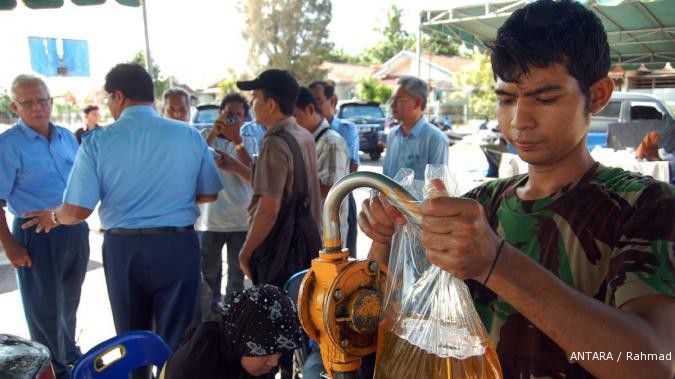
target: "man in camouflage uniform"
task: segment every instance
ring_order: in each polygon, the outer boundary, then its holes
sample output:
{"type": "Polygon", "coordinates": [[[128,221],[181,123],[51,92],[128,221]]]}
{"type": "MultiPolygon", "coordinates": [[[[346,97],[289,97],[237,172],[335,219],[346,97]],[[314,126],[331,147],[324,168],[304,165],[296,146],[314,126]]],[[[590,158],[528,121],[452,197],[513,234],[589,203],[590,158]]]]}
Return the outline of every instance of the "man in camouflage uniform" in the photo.
{"type": "MultiPolygon", "coordinates": [[[[440,195],[422,204],[422,241],[430,261],[453,275],[469,281],[477,309],[497,351],[505,378],[551,377],[556,378],[672,378],[675,372],[671,354],[675,346],[675,297],[675,194],[671,185],[619,169],[604,167],[593,160],[586,146],[590,114],[600,112],[611,98],[614,83],[606,76],[610,66],[608,42],[600,20],[584,6],[569,0],[538,0],[513,13],[499,31],[492,48],[492,64],[496,79],[497,117],[505,138],[515,147],[520,157],[529,164],[528,174],[488,182],[459,199],[440,195]]],[[[365,202],[359,220],[362,229],[374,240],[370,255],[386,263],[394,223],[405,222],[395,210],[376,199],[365,202]]]]}

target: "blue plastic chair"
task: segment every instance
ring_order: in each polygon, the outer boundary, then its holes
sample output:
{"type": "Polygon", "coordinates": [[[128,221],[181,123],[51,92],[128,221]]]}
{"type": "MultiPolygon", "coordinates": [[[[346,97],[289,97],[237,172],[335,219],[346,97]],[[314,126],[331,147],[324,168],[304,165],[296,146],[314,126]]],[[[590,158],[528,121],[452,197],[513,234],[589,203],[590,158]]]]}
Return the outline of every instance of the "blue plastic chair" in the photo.
{"type": "Polygon", "coordinates": [[[140,330],[128,332],[114,337],[95,346],[82,356],[73,367],[72,379],[113,379],[126,378],[131,371],[137,368],[154,365],[159,373],[172,351],[161,337],[149,331],[140,330]]]}

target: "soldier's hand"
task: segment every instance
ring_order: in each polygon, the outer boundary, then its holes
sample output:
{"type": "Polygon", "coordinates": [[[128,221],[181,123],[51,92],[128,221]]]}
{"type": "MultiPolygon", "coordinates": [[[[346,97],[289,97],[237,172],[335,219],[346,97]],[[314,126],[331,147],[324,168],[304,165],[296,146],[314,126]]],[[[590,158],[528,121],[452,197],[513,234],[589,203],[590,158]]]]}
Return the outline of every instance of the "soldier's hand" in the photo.
{"type": "MultiPolygon", "coordinates": [[[[481,204],[471,199],[452,197],[440,194],[423,202],[421,209],[422,217],[421,234],[421,241],[426,250],[427,257],[429,261],[444,270],[461,279],[469,279],[484,280],[494,260],[501,238],[493,231],[488,222],[481,204]]],[[[438,191],[443,192],[444,188],[438,191]]]]}
{"type": "Polygon", "coordinates": [[[361,229],[367,236],[373,240],[383,244],[389,244],[394,233],[396,224],[404,224],[405,220],[401,213],[393,206],[381,198],[381,196],[377,196],[364,201],[358,216],[358,223],[361,229]]]}

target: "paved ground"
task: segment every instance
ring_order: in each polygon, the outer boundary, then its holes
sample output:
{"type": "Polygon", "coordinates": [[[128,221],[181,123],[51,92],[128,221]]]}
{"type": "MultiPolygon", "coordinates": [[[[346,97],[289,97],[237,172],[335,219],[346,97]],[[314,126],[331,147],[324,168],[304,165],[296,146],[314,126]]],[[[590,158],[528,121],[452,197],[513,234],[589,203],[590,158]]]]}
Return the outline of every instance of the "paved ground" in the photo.
{"type": "MultiPolygon", "coordinates": [[[[91,229],[90,238],[90,245],[91,249],[89,267],[84,283],[78,315],[77,338],[82,351],[86,351],[98,343],[115,335],[103,271],[101,251],[102,235],[98,232],[99,224],[96,213],[88,221],[91,229]]],[[[0,333],[9,333],[25,337],[29,337],[22,309],[20,296],[17,289],[14,270],[8,263],[3,252],[0,252],[0,333]]],[[[479,173],[487,168],[484,156],[476,147],[454,145],[450,152],[451,167],[455,168],[465,174],[461,179],[462,191],[467,190],[480,182],[479,173]]],[[[359,259],[365,257],[370,245],[370,240],[363,234],[359,233],[357,250],[359,259]]],[[[375,162],[368,160],[362,155],[362,164],[359,170],[381,172],[381,162],[375,162]]],[[[362,202],[369,194],[367,189],[359,189],[354,192],[358,208],[362,202]]],[[[222,262],[225,267],[227,262],[222,262]]]]}

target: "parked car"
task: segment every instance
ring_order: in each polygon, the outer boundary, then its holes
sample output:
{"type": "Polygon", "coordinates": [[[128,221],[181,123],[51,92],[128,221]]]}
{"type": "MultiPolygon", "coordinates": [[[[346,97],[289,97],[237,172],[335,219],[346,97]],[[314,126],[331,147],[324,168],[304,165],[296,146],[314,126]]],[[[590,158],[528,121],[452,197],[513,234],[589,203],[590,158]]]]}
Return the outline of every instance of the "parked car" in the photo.
{"type": "MultiPolygon", "coordinates": [[[[649,129],[661,129],[669,124],[672,124],[674,119],[667,106],[663,101],[651,95],[641,93],[629,92],[614,92],[607,106],[599,113],[592,116],[590,126],[587,143],[590,151],[596,146],[600,146],[604,147],[608,145],[608,135],[609,125],[618,123],[623,124],[631,124],[650,123],[649,129]]],[[[646,134],[640,131],[639,139],[646,134]]]]}
{"type": "Polygon", "coordinates": [[[359,129],[359,150],[369,155],[372,160],[378,160],[384,150],[384,130],[386,117],[378,102],[351,101],[345,102],[339,104],[337,118],[346,119],[356,124],[359,129]]]}
{"type": "Polygon", "coordinates": [[[55,374],[51,363],[49,350],[42,344],[16,336],[7,334],[0,334],[0,378],[5,379],[55,379],[55,374]]]}
{"type": "Polygon", "coordinates": [[[191,123],[193,126],[199,130],[206,128],[212,127],[219,115],[219,105],[213,104],[201,104],[196,107],[196,112],[194,112],[191,123]]]}

